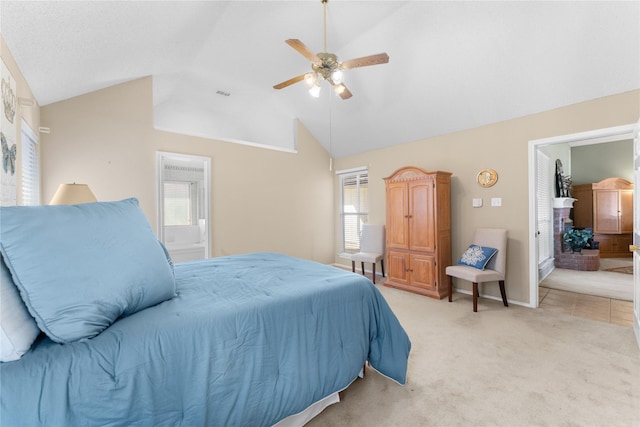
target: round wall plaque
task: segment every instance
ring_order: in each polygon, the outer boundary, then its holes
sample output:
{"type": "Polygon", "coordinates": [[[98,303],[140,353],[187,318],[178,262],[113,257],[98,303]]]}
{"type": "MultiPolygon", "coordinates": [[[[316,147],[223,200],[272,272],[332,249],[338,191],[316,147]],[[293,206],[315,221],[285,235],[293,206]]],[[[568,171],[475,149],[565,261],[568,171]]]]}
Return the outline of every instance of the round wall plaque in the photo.
{"type": "Polygon", "coordinates": [[[491,187],[496,183],[498,179],[498,175],[496,171],[492,169],[483,169],[478,173],[477,177],[477,181],[480,186],[485,187],[491,187]]]}

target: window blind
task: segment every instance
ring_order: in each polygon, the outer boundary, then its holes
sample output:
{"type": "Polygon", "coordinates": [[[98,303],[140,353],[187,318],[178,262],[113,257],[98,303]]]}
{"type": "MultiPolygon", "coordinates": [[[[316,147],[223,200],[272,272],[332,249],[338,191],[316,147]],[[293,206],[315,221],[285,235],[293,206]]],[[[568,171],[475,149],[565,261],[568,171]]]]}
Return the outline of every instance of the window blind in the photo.
{"type": "Polygon", "coordinates": [[[362,229],[362,225],[368,222],[368,212],[369,208],[368,195],[368,170],[360,170],[347,172],[340,175],[341,179],[341,205],[342,251],[346,253],[357,253],[360,249],[360,241],[362,229]]]}
{"type": "Polygon", "coordinates": [[[38,141],[34,133],[23,119],[22,124],[22,205],[40,205],[40,169],[38,147],[38,141]]]}
{"type": "Polygon", "coordinates": [[[537,175],[536,179],[537,197],[537,216],[538,238],[538,263],[539,265],[552,257],[553,253],[552,247],[553,241],[553,222],[552,201],[554,196],[553,191],[553,183],[554,171],[551,166],[551,162],[548,156],[538,150],[537,153],[537,175]]]}
{"type": "Polygon", "coordinates": [[[178,181],[164,181],[164,218],[165,226],[193,225],[192,214],[191,183],[178,181]]]}

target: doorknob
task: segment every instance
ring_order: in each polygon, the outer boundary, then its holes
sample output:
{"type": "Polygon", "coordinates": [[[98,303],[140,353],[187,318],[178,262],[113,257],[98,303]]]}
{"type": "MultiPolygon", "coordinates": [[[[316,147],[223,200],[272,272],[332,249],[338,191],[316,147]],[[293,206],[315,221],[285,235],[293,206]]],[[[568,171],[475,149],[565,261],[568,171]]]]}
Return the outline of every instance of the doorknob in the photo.
{"type": "Polygon", "coordinates": [[[633,245],[629,245],[629,251],[631,252],[638,251],[640,250],[640,246],[633,245]]]}

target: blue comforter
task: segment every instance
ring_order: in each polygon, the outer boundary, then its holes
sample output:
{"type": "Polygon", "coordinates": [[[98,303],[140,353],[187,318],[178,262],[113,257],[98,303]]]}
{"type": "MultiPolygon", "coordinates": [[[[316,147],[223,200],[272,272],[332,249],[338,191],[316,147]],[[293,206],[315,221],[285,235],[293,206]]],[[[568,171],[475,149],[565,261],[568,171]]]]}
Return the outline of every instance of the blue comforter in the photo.
{"type": "Polygon", "coordinates": [[[96,337],[64,345],[56,344],[43,336],[21,360],[0,364],[0,423],[1,427],[24,426],[269,426],[334,392],[344,389],[356,378],[366,360],[381,373],[404,385],[410,344],[407,335],[377,289],[363,276],[313,262],[276,254],[249,254],[175,265],[177,295],[172,299],[119,320],[96,337]]]}

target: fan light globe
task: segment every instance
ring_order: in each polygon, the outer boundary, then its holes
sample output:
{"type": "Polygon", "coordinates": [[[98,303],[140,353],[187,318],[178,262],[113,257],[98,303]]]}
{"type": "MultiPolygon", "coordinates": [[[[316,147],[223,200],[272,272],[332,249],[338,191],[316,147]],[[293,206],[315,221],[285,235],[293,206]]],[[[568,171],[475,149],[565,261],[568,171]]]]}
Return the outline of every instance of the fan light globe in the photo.
{"type": "Polygon", "coordinates": [[[314,84],[309,90],[310,95],[314,97],[314,98],[318,98],[320,96],[320,92],[321,88],[319,84],[314,84]]]}
{"type": "Polygon", "coordinates": [[[310,72],[305,74],[304,79],[309,88],[311,88],[315,85],[317,80],[317,75],[314,73],[310,72]]]}
{"type": "Polygon", "coordinates": [[[344,79],[344,75],[342,71],[342,70],[337,69],[339,70],[332,71],[334,72],[331,74],[331,78],[332,80],[335,84],[339,84],[343,83],[344,79]]]}

